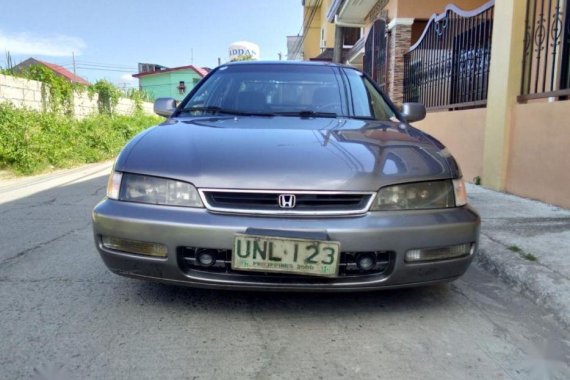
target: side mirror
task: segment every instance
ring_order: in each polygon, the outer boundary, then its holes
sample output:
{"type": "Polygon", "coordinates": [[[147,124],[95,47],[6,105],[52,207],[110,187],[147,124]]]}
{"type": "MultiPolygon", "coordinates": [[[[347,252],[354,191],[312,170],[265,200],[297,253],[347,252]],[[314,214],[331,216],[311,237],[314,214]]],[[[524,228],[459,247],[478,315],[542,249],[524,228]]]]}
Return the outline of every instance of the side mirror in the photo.
{"type": "Polygon", "coordinates": [[[426,110],[425,106],[421,103],[404,103],[402,106],[401,113],[407,122],[413,122],[423,120],[426,116],[426,110]]]}
{"type": "Polygon", "coordinates": [[[157,115],[165,117],[170,117],[174,112],[176,108],[177,104],[176,100],[172,98],[157,98],[154,103],[154,111],[157,115]]]}

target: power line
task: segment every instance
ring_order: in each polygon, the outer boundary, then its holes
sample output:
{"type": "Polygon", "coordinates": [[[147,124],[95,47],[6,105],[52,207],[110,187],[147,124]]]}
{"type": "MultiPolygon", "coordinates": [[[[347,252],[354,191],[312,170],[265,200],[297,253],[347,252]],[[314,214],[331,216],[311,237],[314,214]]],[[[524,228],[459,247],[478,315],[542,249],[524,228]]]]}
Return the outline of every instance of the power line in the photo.
{"type": "MultiPolygon", "coordinates": [[[[76,66],[85,69],[89,69],[96,70],[100,69],[104,71],[107,70],[113,70],[127,72],[137,72],[138,68],[129,66],[116,65],[108,64],[90,64],[83,61],[76,61],[76,66]]],[[[69,64],[63,64],[60,66],[67,67],[72,67],[73,63],[69,64]]]]}
{"type": "Polygon", "coordinates": [[[113,63],[107,63],[91,61],[81,60],[77,60],[78,63],[91,65],[102,66],[107,66],[121,68],[131,68],[134,66],[128,65],[124,65],[113,63]]]}
{"type": "Polygon", "coordinates": [[[136,74],[136,70],[124,69],[103,68],[98,67],[86,66],[77,64],[77,68],[80,69],[86,70],[101,71],[120,72],[125,73],[131,73],[135,72],[136,74]]]}
{"type": "Polygon", "coordinates": [[[322,0],[318,0],[318,1],[314,6],[312,9],[307,22],[302,28],[303,28],[303,33],[301,37],[300,42],[299,40],[296,47],[294,50],[294,56],[296,56],[300,51],[302,47],[307,34],[310,28],[310,26],[313,20],[316,13],[316,11],[322,4],[322,0]]]}
{"type": "Polygon", "coordinates": [[[303,46],[303,44],[309,30],[318,8],[322,5],[322,0],[318,0],[318,1],[314,6],[312,9],[307,22],[304,26],[303,29],[303,33],[301,37],[300,41],[298,41],[294,56],[298,55],[303,46]]]}
{"type": "Polygon", "coordinates": [[[88,67],[105,68],[116,69],[129,70],[133,71],[134,69],[135,71],[139,68],[135,67],[116,66],[112,65],[100,65],[88,64],[81,62],[77,62],[78,65],[80,65],[88,67]]]}

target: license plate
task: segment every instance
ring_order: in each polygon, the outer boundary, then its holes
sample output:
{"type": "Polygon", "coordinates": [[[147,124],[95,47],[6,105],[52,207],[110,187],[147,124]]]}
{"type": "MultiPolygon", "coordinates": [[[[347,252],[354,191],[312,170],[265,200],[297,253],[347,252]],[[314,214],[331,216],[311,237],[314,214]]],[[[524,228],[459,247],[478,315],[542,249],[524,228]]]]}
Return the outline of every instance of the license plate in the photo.
{"type": "Polygon", "coordinates": [[[323,241],[303,239],[271,237],[252,235],[236,234],[234,241],[234,249],[232,253],[232,269],[236,270],[300,274],[313,276],[336,277],[338,273],[340,250],[340,243],[335,241],[323,241]]]}

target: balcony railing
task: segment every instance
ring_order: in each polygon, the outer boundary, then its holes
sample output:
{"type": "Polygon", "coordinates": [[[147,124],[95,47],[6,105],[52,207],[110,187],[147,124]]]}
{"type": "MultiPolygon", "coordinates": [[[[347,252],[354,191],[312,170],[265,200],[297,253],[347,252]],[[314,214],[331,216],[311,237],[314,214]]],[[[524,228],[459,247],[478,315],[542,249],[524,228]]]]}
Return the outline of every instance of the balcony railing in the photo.
{"type": "Polygon", "coordinates": [[[521,84],[521,94],[518,101],[524,101],[539,98],[570,96],[570,18],[568,14],[570,0],[526,0],[526,22],[523,62],[523,72],[521,84]]]}
{"type": "Polygon", "coordinates": [[[486,105],[493,24],[494,0],[492,0],[481,7],[472,11],[464,11],[451,4],[446,7],[443,13],[431,17],[420,39],[404,56],[404,102],[421,102],[429,109],[450,109],[482,106],[486,105]]]}
{"type": "Polygon", "coordinates": [[[349,60],[355,56],[362,53],[364,51],[365,45],[366,36],[363,36],[355,42],[353,46],[352,46],[347,54],[347,59],[349,60]]]}

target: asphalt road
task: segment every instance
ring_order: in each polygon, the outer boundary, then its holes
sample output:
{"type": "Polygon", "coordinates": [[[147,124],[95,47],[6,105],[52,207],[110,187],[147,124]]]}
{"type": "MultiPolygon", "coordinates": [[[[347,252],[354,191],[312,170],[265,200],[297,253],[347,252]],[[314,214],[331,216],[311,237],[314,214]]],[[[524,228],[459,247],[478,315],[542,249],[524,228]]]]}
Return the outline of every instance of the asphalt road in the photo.
{"type": "Polygon", "coordinates": [[[474,264],[463,278],[451,284],[426,288],[354,294],[303,294],[245,293],[199,290],[154,284],[119,277],[106,270],[92,243],[90,211],[103,196],[106,178],[100,177],[59,187],[0,204],[0,379],[33,378],[167,379],[171,378],[206,379],[297,379],[373,379],[570,379],[570,333],[558,326],[552,316],[474,264]]]}

